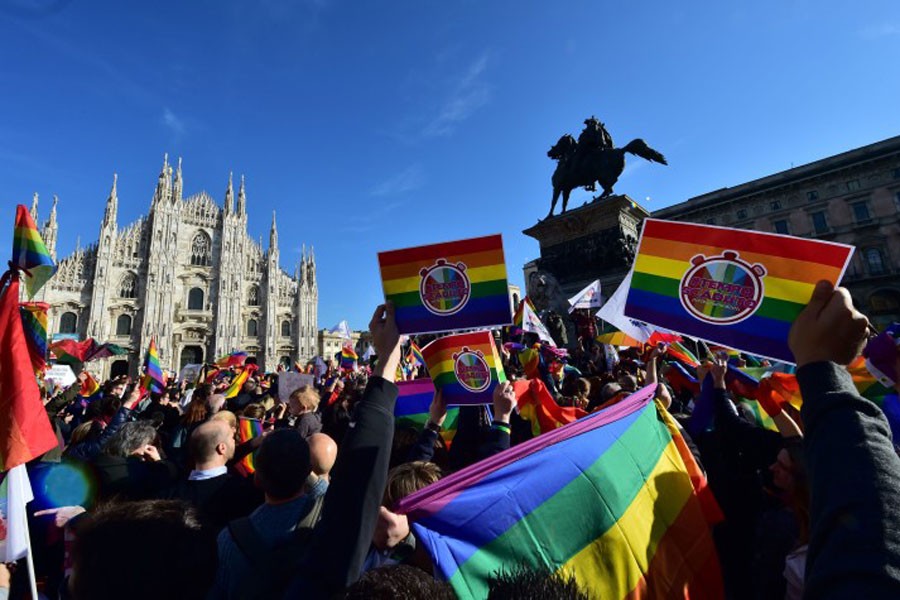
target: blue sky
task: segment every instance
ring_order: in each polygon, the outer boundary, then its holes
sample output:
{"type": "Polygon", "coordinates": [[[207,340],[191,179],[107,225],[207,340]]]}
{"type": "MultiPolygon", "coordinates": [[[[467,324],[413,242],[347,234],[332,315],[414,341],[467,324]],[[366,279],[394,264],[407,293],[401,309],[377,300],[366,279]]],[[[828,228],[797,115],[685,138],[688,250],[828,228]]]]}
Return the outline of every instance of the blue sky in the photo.
{"type": "MultiPolygon", "coordinates": [[[[502,232],[511,280],[522,283],[521,265],[539,254],[537,243],[520,232],[548,212],[554,163],[544,153],[564,133],[579,134],[582,120],[593,113],[606,123],[618,146],[640,136],[668,157],[668,168],[632,158],[616,189],[652,209],[899,134],[900,5],[894,0],[849,3],[830,0],[762,0],[753,3],[691,2],[506,2],[448,1],[344,2],[338,0],[95,2],[55,0],[11,0],[0,5],[0,202],[10,225],[0,229],[0,247],[10,247],[13,206],[40,192],[43,218],[53,193],[59,195],[60,254],[95,240],[113,172],[119,173],[120,226],[147,212],[164,151],[184,158],[185,193],[208,190],[221,204],[229,170],[246,174],[251,235],[267,239],[272,210],[277,210],[283,267],[292,270],[302,243],[315,246],[320,278],[319,326],[328,327],[345,317],[354,328],[364,328],[381,292],[375,255],[380,250],[502,232]]],[[[579,206],[587,194],[575,192],[571,205],[579,206]]]]}

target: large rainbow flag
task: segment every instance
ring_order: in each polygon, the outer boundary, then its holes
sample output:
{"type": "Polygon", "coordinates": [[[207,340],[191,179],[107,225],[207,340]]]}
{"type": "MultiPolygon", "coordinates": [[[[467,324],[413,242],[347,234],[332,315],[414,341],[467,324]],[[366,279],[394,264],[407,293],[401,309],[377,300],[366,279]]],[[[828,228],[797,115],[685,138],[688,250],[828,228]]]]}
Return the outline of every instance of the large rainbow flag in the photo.
{"type": "Polygon", "coordinates": [[[28,302],[19,304],[21,319],[29,354],[35,373],[41,372],[45,368],[48,349],[47,338],[49,304],[41,302],[28,302]]]}
{"type": "MultiPolygon", "coordinates": [[[[409,426],[421,432],[429,418],[429,409],[435,393],[434,385],[430,379],[418,379],[410,381],[397,381],[398,395],[394,410],[395,422],[397,426],[409,426]]],[[[458,426],[459,408],[449,408],[442,427],[441,436],[445,442],[449,446],[455,436],[458,426]]]]}
{"type": "Polygon", "coordinates": [[[459,598],[486,598],[488,577],[499,570],[520,564],[573,574],[581,588],[599,598],[653,597],[723,597],[721,574],[709,526],[722,518],[704,479],[669,414],[651,401],[656,386],[649,386],[612,407],[514,447],[453,474],[401,500],[397,511],[408,515],[419,540],[430,555],[439,575],[450,582],[459,598]]]}
{"type": "Polygon", "coordinates": [[[25,284],[29,297],[33,297],[40,289],[54,274],[57,268],[27,208],[23,205],[17,205],[13,239],[12,266],[25,272],[25,284]]]}
{"type": "Polygon", "coordinates": [[[449,405],[491,404],[494,387],[499,383],[507,380],[490,331],[479,331],[472,333],[453,335],[440,338],[428,344],[422,351],[430,375],[436,388],[441,389],[444,401],[449,405]]]}
{"type": "Polygon", "coordinates": [[[647,219],[644,225],[624,312],[626,316],[753,354],[793,363],[793,357],[787,345],[788,331],[796,316],[809,301],[816,282],[824,279],[838,285],[852,253],[853,247],[830,242],[696,224],[647,219]]]}
{"type": "Polygon", "coordinates": [[[397,324],[401,335],[507,325],[511,323],[507,277],[501,235],[483,237],[378,253],[385,299],[394,303],[397,324]]]}
{"type": "Polygon", "coordinates": [[[150,392],[161,393],[165,390],[165,382],[160,365],[158,352],[155,340],[156,339],[152,337],[146,354],[144,364],[144,374],[142,378],[141,387],[150,392]]]}

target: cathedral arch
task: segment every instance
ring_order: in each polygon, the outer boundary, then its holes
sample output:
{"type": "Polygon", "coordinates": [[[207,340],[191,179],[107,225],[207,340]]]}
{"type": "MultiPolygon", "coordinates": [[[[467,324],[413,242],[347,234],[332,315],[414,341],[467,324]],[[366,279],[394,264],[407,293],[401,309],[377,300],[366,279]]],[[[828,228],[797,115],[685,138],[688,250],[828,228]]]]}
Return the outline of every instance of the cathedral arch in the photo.
{"type": "Polygon", "coordinates": [[[135,299],[137,295],[137,279],[133,273],[127,273],[120,282],[119,287],[119,298],[135,299]]]}
{"type": "Polygon", "coordinates": [[[252,337],[258,337],[258,322],[254,319],[249,319],[247,323],[247,336],[252,337]]]}
{"type": "Polygon", "coordinates": [[[212,243],[211,239],[207,233],[201,230],[197,232],[192,241],[191,248],[191,265],[198,266],[211,266],[212,243]]]}
{"type": "Polygon", "coordinates": [[[202,364],[204,353],[202,347],[194,345],[186,346],[182,349],[180,359],[180,369],[182,369],[189,364],[202,364]]]}
{"type": "Polygon", "coordinates": [[[77,333],[77,322],[78,318],[76,313],[69,311],[61,314],[59,325],[59,333],[68,334],[72,334],[77,333]]]}
{"type": "Polygon", "coordinates": [[[131,316],[126,314],[122,314],[117,318],[116,323],[115,331],[118,336],[126,335],[130,335],[132,328],[133,320],[131,316]]]}
{"type": "Polygon", "coordinates": [[[281,324],[281,337],[290,337],[291,333],[291,324],[289,320],[284,320],[281,324]]]}
{"type": "Polygon", "coordinates": [[[203,310],[204,306],[204,290],[198,287],[195,287],[190,289],[188,296],[188,310],[203,310]]]}
{"type": "Polygon", "coordinates": [[[248,306],[260,306],[259,290],[259,286],[254,285],[249,288],[248,295],[248,306]]]}

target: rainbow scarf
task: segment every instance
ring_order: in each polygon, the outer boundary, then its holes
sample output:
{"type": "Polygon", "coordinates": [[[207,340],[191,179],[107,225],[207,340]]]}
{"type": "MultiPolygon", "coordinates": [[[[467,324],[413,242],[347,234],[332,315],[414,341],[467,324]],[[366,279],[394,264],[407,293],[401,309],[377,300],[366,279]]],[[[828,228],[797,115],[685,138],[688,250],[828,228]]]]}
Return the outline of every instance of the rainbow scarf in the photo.
{"type": "Polygon", "coordinates": [[[236,351],[222,357],[216,361],[215,365],[222,368],[231,368],[241,366],[243,366],[248,356],[248,353],[244,351],[236,351]]]}
{"type": "Polygon", "coordinates": [[[429,344],[422,350],[429,373],[436,387],[441,389],[444,401],[449,405],[491,404],[493,390],[497,384],[506,380],[504,371],[489,330],[471,333],[452,335],[437,339],[429,344]]]}
{"type": "Polygon", "coordinates": [[[20,303],[19,307],[23,330],[32,364],[35,374],[43,371],[46,365],[46,358],[48,349],[47,338],[48,317],[47,312],[49,305],[41,302],[20,303]]]}
{"type": "Polygon", "coordinates": [[[144,362],[144,375],[141,383],[141,387],[149,392],[162,393],[165,388],[165,382],[161,368],[155,339],[151,338],[150,344],[147,351],[144,362]]]}
{"type": "MultiPolygon", "coordinates": [[[[263,435],[263,426],[260,420],[243,417],[240,416],[238,426],[238,444],[242,444],[263,435]]],[[[246,477],[255,473],[255,457],[256,451],[246,454],[235,466],[236,470],[246,477]]]]}
{"type": "Polygon", "coordinates": [[[758,232],[722,228],[706,225],[645,219],[625,310],[625,316],[753,354],[793,363],[793,357],[787,345],[788,331],[795,318],[808,302],[817,281],[825,279],[837,284],[852,254],[852,247],[833,243],[758,232]]]}
{"type": "Polygon", "coordinates": [[[57,267],[44,243],[28,210],[24,205],[17,205],[13,242],[12,266],[26,272],[25,283],[29,297],[33,297],[56,272],[57,267]]]}
{"type": "Polygon", "coordinates": [[[378,253],[385,299],[393,302],[398,329],[401,334],[436,332],[506,325],[511,322],[507,277],[501,235],[493,235],[484,237],[378,253]]]}
{"type": "MultiPolygon", "coordinates": [[[[402,381],[397,383],[398,390],[398,396],[394,411],[396,427],[411,427],[422,432],[429,418],[429,410],[435,391],[431,379],[418,379],[411,381],[402,381]]],[[[456,434],[458,426],[459,408],[449,408],[440,434],[448,448],[456,434]]]]}
{"type": "Polygon", "coordinates": [[[519,564],[572,574],[582,588],[601,598],[723,596],[721,575],[710,528],[722,516],[696,463],[668,413],[651,401],[656,386],[648,386],[612,407],[480,461],[402,499],[397,512],[408,515],[418,539],[431,558],[438,575],[449,582],[460,599],[487,597],[487,579],[498,570],[519,564]]]}
{"type": "Polygon", "coordinates": [[[234,398],[240,391],[253,372],[255,372],[257,367],[251,364],[237,370],[228,388],[224,391],[222,393],[226,399],[234,398]]]}

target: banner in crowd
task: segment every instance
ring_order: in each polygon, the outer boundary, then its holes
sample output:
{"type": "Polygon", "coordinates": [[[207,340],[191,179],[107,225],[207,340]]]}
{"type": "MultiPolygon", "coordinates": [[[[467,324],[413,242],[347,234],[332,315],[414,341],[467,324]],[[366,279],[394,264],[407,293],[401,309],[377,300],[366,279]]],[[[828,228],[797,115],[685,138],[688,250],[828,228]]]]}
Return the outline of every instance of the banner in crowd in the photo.
{"type": "Polygon", "coordinates": [[[546,326],[540,319],[534,309],[534,305],[526,298],[521,303],[520,309],[522,320],[520,325],[524,332],[528,332],[536,334],[540,340],[552,345],[556,344],[546,326]]]}
{"type": "Polygon", "coordinates": [[[442,391],[443,399],[447,405],[491,404],[493,390],[498,383],[505,381],[505,374],[491,334],[488,330],[471,333],[454,335],[437,339],[423,348],[422,353],[435,387],[442,391]]]}
{"type": "Polygon", "coordinates": [[[513,564],[572,573],[580,586],[600,598],[653,597],[722,597],[722,580],[710,527],[722,517],[704,479],[672,420],[652,402],[655,386],[648,386],[615,406],[544,434],[450,475],[400,500],[398,512],[408,515],[419,541],[430,555],[437,573],[451,584],[459,598],[486,598],[489,576],[513,564]]]}
{"type": "Polygon", "coordinates": [[[838,285],[852,254],[853,247],[837,243],[766,233],[687,223],[647,219],[644,224],[624,312],[626,316],[698,338],[718,343],[753,354],[787,362],[794,362],[787,343],[788,333],[792,323],[811,297],[816,282],[823,279],[838,285]]]}
{"type": "Polygon", "coordinates": [[[501,235],[483,237],[384,252],[378,254],[385,299],[394,303],[396,321],[401,334],[412,334],[509,325],[511,321],[507,276],[501,235]]]}
{"type": "Polygon", "coordinates": [[[601,287],[599,280],[595,280],[567,301],[570,303],[569,314],[580,309],[585,309],[598,308],[602,306],[601,287]]]}
{"type": "Polygon", "coordinates": [[[291,394],[299,388],[307,386],[314,386],[315,382],[315,377],[311,374],[292,372],[294,371],[286,371],[278,374],[278,399],[282,402],[288,403],[291,394]]]}
{"type": "MultiPolygon", "coordinates": [[[[430,407],[435,395],[435,389],[432,380],[427,378],[408,381],[397,381],[398,395],[394,412],[397,427],[412,427],[420,431],[424,428],[430,417],[430,407]]],[[[456,433],[457,429],[459,412],[459,408],[448,408],[446,416],[440,434],[446,444],[450,445],[456,433]]]]}

